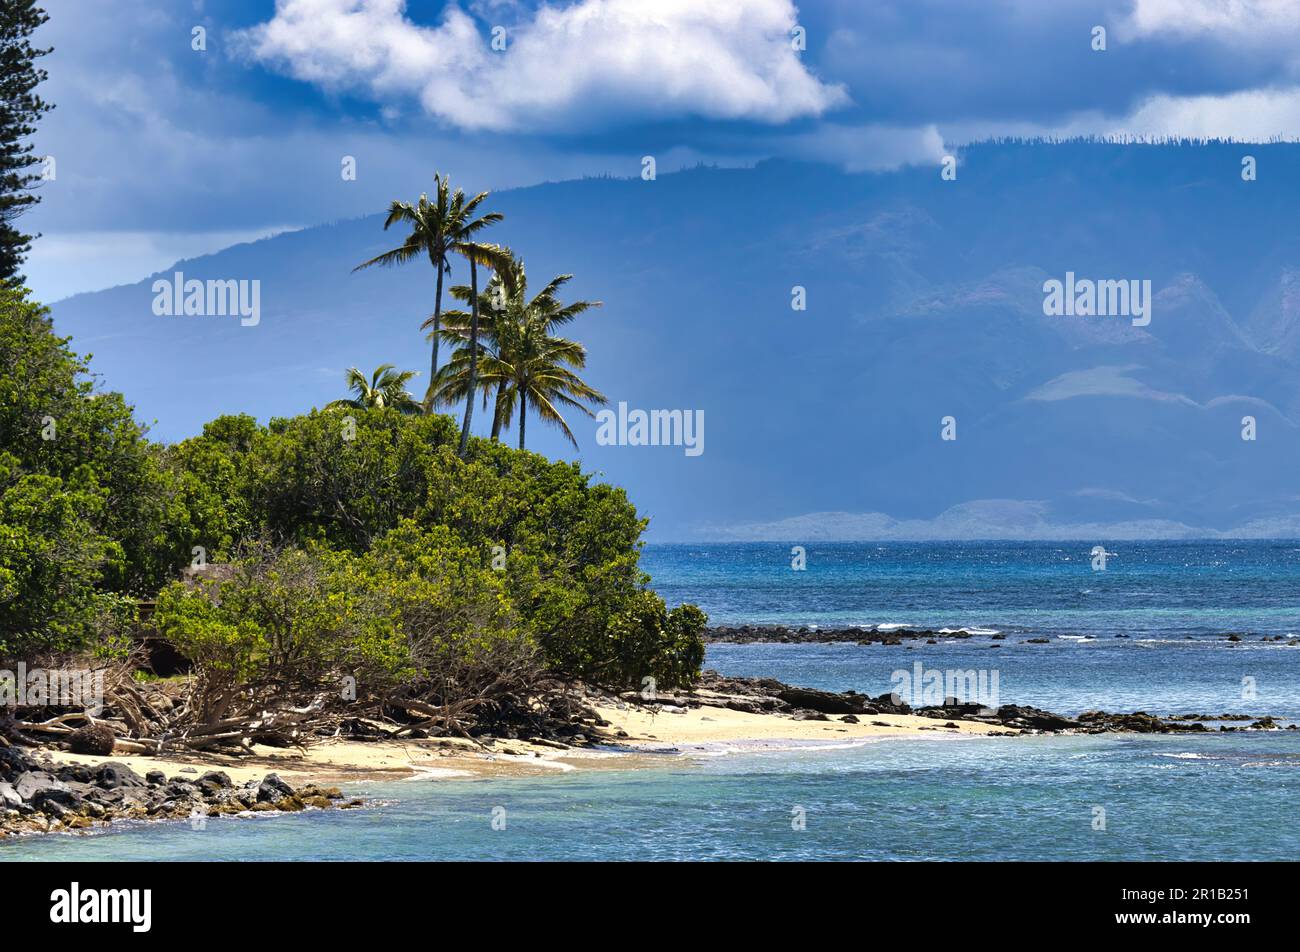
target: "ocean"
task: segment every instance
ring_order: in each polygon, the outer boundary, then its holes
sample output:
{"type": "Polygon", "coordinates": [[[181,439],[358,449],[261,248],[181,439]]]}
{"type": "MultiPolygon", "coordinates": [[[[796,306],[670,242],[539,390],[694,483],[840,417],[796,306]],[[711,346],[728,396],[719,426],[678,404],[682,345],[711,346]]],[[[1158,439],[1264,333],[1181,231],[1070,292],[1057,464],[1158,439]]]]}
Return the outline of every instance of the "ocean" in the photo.
{"type": "Polygon", "coordinates": [[[648,547],[643,562],[657,589],[671,603],[694,600],[709,613],[712,625],[771,624],[830,627],[878,626],[974,632],[966,639],[906,640],[900,646],[841,644],[710,645],[706,664],[727,675],[768,676],[793,684],[876,695],[892,690],[892,674],[921,662],[926,668],[997,671],[1000,702],[1031,705],[1070,715],[1093,709],[1171,714],[1268,714],[1300,720],[1300,647],[1288,643],[1300,637],[1300,543],[1272,542],[1109,543],[1105,571],[1093,571],[1090,545],[1082,543],[831,544],[806,547],[806,570],[791,570],[790,544],[682,545],[648,547]]]}
{"type": "MultiPolygon", "coordinates": [[[[776,750],[717,743],[687,755],[665,752],[648,769],[619,769],[615,750],[602,769],[561,771],[542,778],[358,783],[348,791],[383,801],[379,809],[212,819],[199,831],[186,823],[144,824],[81,837],[65,835],[0,843],[0,859],[555,860],[753,859],[972,860],[1293,860],[1300,852],[1300,832],[1289,807],[1300,795],[1300,730],[1184,736],[1125,735],[898,739],[776,750]]],[[[807,546],[805,572],[790,569],[790,545],[649,545],[642,561],[668,602],[696,601],[720,624],[883,625],[974,630],[971,638],[885,645],[711,644],[705,665],[729,675],[762,675],[810,686],[875,694],[890,690],[892,672],[922,667],[996,670],[1001,703],[1030,704],[1069,714],[1092,708],[1171,714],[1263,713],[1300,721],[1300,648],[1286,642],[1300,631],[1300,543],[1131,543],[1109,543],[1106,571],[1093,571],[1087,544],[844,544],[807,546]]]]}

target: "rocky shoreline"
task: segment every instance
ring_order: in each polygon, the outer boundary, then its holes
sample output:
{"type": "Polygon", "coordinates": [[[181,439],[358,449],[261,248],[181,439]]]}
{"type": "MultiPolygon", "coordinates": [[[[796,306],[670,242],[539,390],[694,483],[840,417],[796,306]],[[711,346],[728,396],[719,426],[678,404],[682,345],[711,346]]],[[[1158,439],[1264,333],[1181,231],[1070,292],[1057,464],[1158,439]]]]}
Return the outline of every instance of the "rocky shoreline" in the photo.
{"type": "MultiPolygon", "coordinates": [[[[861,627],[829,628],[792,627],[779,625],[712,626],[704,631],[703,638],[706,643],[790,643],[797,644],[830,643],[882,644],[897,645],[906,640],[970,639],[976,635],[971,629],[950,629],[940,630],[885,627],[884,629],[861,627]]],[[[990,636],[999,641],[1006,636],[999,632],[990,636]]]]}
{"type": "Polygon", "coordinates": [[[832,716],[852,724],[872,714],[910,714],[947,722],[966,721],[1006,727],[1008,734],[1029,733],[1200,733],[1257,730],[1298,729],[1294,723],[1284,728],[1272,716],[1258,718],[1240,714],[1207,715],[1195,713],[1172,715],[1163,718],[1141,711],[1125,713],[1090,711],[1071,717],[1024,705],[1002,705],[995,709],[975,704],[952,703],[914,708],[889,694],[872,697],[852,691],[838,693],[788,685],[771,678],[724,677],[713,671],[705,671],[695,693],[658,698],[659,703],[671,703],[683,706],[717,706],[753,713],[783,713],[799,719],[829,720],[832,716]],[[1244,726],[1207,726],[1206,722],[1238,722],[1244,726]]]}
{"type": "Polygon", "coordinates": [[[997,736],[1118,733],[1201,734],[1236,731],[1295,730],[1297,725],[1237,713],[1153,715],[1142,711],[1123,713],[1093,711],[1067,716],[1029,706],[1010,704],[992,708],[952,701],[939,705],[914,707],[887,693],[874,697],[850,691],[840,693],[786,684],[771,678],[726,677],[707,670],[691,691],[661,692],[651,699],[638,692],[584,695],[603,714],[575,716],[565,742],[533,737],[526,743],[487,735],[450,748],[453,741],[379,736],[319,742],[304,749],[304,754],[330,742],[350,745],[342,760],[322,759],[314,768],[304,759],[281,766],[256,757],[228,762],[240,783],[212,764],[167,764],[169,773],[133,758],[139,773],[120,758],[59,763],[58,758],[83,756],[48,747],[34,748],[0,745],[0,837],[58,832],[83,833],[120,821],[183,820],[200,823],[211,817],[363,806],[363,800],[346,798],[338,788],[323,786],[299,775],[296,788],[272,770],[317,770],[314,779],[326,782],[336,776],[391,775],[398,766],[449,776],[474,776],[476,767],[522,769],[529,761],[589,746],[661,743],[668,725],[658,726],[663,715],[695,713],[701,730],[685,743],[720,737],[823,737],[809,732],[842,729],[886,736],[917,730],[997,736]],[[751,718],[728,735],[720,732],[729,718],[751,718]]]}
{"type": "MultiPolygon", "coordinates": [[[[941,640],[959,640],[982,637],[999,642],[1009,640],[1007,632],[968,628],[946,629],[921,629],[892,626],[827,628],[802,626],[798,627],[770,624],[715,626],[706,629],[702,636],[706,643],[750,644],[755,643],[819,644],[850,643],[866,646],[874,644],[900,645],[907,641],[922,641],[933,644],[941,640]]],[[[1265,642],[1283,642],[1290,646],[1300,646],[1300,639],[1281,635],[1261,635],[1258,640],[1265,642]]],[[[1052,639],[1040,636],[1018,638],[1017,644],[1050,644],[1052,639]]],[[[1247,639],[1237,633],[1229,632],[1222,635],[1223,640],[1234,645],[1247,639]]],[[[1115,639],[1128,639],[1128,634],[1117,633],[1115,639]]]]}
{"type": "Polygon", "coordinates": [[[47,754],[37,757],[14,747],[0,747],[0,836],[86,831],[122,820],[204,820],[209,817],[261,812],[295,812],[308,809],[353,808],[364,805],[360,799],[346,799],[338,788],[306,784],[296,789],[273,772],[258,780],[236,786],[225,772],[212,770],[200,775],[194,768],[182,768],[181,773],[170,778],[158,769],[141,777],[129,767],[108,761],[98,765],[55,764],[47,754]],[[192,770],[193,776],[180,775],[192,770]]]}

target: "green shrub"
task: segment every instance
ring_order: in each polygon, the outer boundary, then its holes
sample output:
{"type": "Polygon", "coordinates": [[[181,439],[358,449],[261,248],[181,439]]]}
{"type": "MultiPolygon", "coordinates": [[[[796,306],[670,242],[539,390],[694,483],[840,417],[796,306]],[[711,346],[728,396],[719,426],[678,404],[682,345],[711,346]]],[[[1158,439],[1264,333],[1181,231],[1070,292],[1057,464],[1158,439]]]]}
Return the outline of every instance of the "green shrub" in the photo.
{"type": "Polygon", "coordinates": [[[461,543],[445,526],[426,530],[407,520],[361,557],[313,544],[300,548],[247,547],[235,563],[196,574],[192,582],[171,584],[160,596],[154,620],[160,630],[195,663],[200,675],[205,720],[210,723],[225,716],[240,694],[255,694],[262,685],[273,686],[281,696],[320,690],[338,696],[345,676],[357,699],[379,701],[432,691],[442,703],[470,696],[483,685],[474,682],[508,646],[524,656],[535,650],[527,634],[517,626],[501,574],[484,566],[475,551],[461,543]]]}
{"type": "Polygon", "coordinates": [[[245,547],[238,562],[195,573],[191,581],[173,583],[160,592],[153,623],[194,665],[198,673],[203,723],[213,723],[223,718],[237,700],[264,692],[284,699],[296,692],[327,691],[341,697],[341,675],[355,675],[359,649],[368,649],[367,663],[386,665],[391,670],[400,666],[401,658],[385,657],[374,651],[374,635],[384,629],[384,617],[371,614],[348,581],[353,573],[350,557],[320,547],[277,549],[264,543],[245,547]]]}
{"type": "MultiPolygon", "coordinates": [[[[457,427],[445,416],[410,417],[389,409],[343,412],[331,411],[276,421],[257,433],[242,425],[236,470],[244,475],[219,511],[247,513],[256,530],[301,544],[315,542],[363,556],[383,546],[393,559],[399,542],[421,532],[442,532],[424,542],[437,550],[449,545],[461,546],[457,564],[489,569],[496,552],[504,556],[500,595],[509,601],[513,625],[532,638],[559,673],[625,687],[652,676],[665,686],[689,683],[699,669],[684,670],[703,650],[694,633],[652,636],[641,628],[667,623],[668,614],[639,567],[640,536],[646,525],[621,489],[593,482],[578,467],[484,440],[473,440],[468,460],[456,457],[457,427]],[[624,649],[619,640],[634,629],[666,652],[624,649]],[[694,640],[697,651],[683,653],[680,642],[694,640]],[[644,620],[640,629],[627,623],[631,615],[644,620]]],[[[447,596],[465,612],[482,610],[467,580],[447,596]]],[[[211,545],[221,547],[220,534],[213,532],[211,545]]],[[[501,628],[495,616],[487,627],[501,628]]]]}

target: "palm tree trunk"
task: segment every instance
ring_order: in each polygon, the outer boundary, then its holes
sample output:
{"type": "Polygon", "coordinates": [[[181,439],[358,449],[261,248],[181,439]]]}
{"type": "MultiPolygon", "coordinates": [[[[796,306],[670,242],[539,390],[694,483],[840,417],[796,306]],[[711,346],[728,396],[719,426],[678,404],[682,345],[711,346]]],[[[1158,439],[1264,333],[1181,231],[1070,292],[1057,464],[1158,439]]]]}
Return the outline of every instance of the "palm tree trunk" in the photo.
{"type": "Polygon", "coordinates": [[[503,423],[503,400],[505,388],[505,383],[500,383],[497,388],[491,436],[492,441],[498,441],[503,423]]]}
{"type": "Polygon", "coordinates": [[[437,273],[435,308],[433,316],[433,332],[430,382],[426,392],[424,403],[424,413],[431,413],[433,408],[434,389],[438,366],[440,319],[444,272],[441,260],[435,260],[435,266],[437,273]]]}
{"type": "Polygon", "coordinates": [[[470,358],[466,404],[458,454],[463,459],[466,455],[474,401],[476,396],[479,317],[479,306],[477,290],[477,263],[472,256],[470,260],[471,278],[471,311],[470,358]]]}
{"type": "Polygon", "coordinates": [[[526,422],[527,402],[526,393],[520,390],[520,418],[519,441],[519,449],[523,450],[525,447],[525,434],[526,422]]]}

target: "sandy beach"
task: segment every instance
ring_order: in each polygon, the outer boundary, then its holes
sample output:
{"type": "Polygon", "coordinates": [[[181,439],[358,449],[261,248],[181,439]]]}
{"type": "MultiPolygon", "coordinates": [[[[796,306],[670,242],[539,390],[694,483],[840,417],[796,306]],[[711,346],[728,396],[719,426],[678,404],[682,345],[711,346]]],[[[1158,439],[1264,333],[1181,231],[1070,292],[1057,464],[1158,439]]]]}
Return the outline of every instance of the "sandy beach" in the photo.
{"type": "MultiPolygon", "coordinates": [[[[743,747],[832,744],[871,738],[1006,734],[1004,727],[968,721],[950,722],[914,715],[881,714],[864,716],[861,723],[848,723],[833,717],[828,720],[800,720],[782,713],[751,713],[719,707],[643,706],[618,702],[596,705],[594,709],[609,725],[591,746],[565,749],[518,740],[492,739],[481,746],[465,739],[392,739],[382,740],[328,739],[302,750],[255,746],[251,755],[181,752],[153,756],[118,754],[111,759],[142,774],[159,769],[169,776],[199,774],[211,770],[225,771],[237,785],[275,772],[291,782],[346,783],[350,781],[420,777],[431,779],[462,779],[488,776],[535,775],[569,769],[627,768],[662,764],[665,753],[689,756],[693,751],[724,745],[743,747]],[[613,759],[603,755],[614,750],[625,755],[613,759]]],[[[102,763],[105,757],[50,751],[56,761],[92,765],[102,763]]]]}

